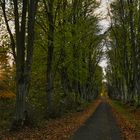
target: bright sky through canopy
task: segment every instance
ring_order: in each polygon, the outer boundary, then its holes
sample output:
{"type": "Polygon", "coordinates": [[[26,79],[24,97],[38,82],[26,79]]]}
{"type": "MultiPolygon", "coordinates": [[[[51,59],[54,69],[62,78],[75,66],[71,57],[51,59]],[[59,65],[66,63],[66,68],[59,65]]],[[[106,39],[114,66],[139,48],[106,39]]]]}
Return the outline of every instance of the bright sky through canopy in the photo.
{"type": "MultiPolygon", "coordinates": [[[[102,33],[104,33],[107,29],[109,26],[109,21],[107,16],[108,12],[108,10],[107,10],[109,3],[113,0],[100,0],[101,3],[99,8],[97,9],[97,13],[99,13],[100,14],[102,19],[99,23],[101,25],[102,29],[102,33]]],[[[105,68],[107,65],[107,59],[105,58],[103,58],[100,63],[99,65],[103,68],[104,73],[105,75],[105,68]]],[[[105,57],[104,55],[103,57],[105,57]]]]}

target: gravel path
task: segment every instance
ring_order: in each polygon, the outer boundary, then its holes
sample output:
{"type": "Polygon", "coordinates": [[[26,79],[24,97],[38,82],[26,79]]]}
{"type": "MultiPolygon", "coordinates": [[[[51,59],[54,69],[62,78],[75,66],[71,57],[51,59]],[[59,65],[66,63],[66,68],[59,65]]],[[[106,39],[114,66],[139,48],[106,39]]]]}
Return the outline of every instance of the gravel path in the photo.
{"type": "Polygon", "coordinates": [[[108,103],[104,102],[102,102],[98,107],[92,116],[86,121],[84,125],[79,128],[71,138],[70,140],[122,140],[120,130],[117,125],[115,120],[112,115],[111,108],[108,103]]]}

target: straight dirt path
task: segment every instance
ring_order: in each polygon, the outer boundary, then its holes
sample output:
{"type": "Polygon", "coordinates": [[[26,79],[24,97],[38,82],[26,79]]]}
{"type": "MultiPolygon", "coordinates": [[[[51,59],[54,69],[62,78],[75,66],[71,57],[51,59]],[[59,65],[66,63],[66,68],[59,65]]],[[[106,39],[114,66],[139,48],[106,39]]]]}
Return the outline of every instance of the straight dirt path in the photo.
{"type": "Polygon", "coordinates": [[[87,120],[83,126],[79,128],[71,138],[71,140],[122,140],[121,135],[120,129],[119,128],[116,123],[116,121],[113,117],[112,115],[111,108],[108,103],[107,103],[103,101],[97,108],[96,110],[91,117],[87,120]]]}

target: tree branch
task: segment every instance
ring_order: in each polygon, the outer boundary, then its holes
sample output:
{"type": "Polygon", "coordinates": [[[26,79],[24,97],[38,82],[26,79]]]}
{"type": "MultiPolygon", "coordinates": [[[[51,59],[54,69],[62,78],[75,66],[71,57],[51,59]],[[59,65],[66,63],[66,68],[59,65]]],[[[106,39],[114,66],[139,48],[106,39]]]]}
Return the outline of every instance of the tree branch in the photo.
{"type": "Polygon", "coordinates": [[[6,13],[6,9],[5,4],[6,6],[5,0],[3,1],[4,2],[0,1],[1,8],[2,6],[3,15],[6,25],[7,30],[10,36],[11,43],[11,47],[13,54],[14,59],[16,60],[16,56],[15,47],[16,47],[14,37],[10,28],[7,17],[6,13]]]}

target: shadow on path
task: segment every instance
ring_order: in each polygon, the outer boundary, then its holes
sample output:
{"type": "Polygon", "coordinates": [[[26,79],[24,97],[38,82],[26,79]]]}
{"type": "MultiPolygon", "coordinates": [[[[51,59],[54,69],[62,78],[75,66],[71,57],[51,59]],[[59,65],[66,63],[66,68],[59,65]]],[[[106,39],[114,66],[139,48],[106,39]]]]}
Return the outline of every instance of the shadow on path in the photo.
{"type": "Polygon", "coordinates": [[[115,120],[112,115],[111,108],[108,103],[104,102],[102,102],[97,108],[96,110],[90,118],[86,121],[84,125],[79,128],[71,138],[70,140],[122,140],[121,135],[121,133],[119,127],[117,125],[115,120]]]}

